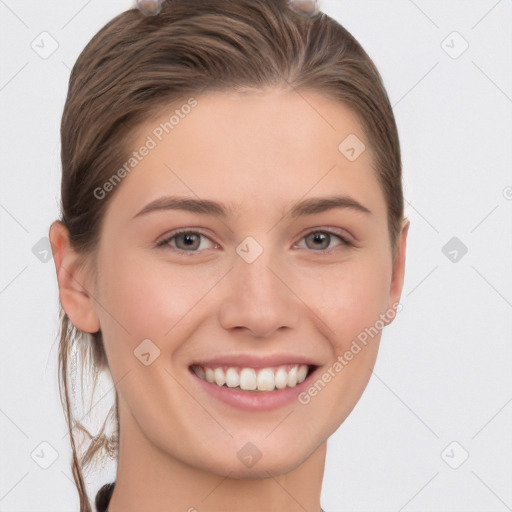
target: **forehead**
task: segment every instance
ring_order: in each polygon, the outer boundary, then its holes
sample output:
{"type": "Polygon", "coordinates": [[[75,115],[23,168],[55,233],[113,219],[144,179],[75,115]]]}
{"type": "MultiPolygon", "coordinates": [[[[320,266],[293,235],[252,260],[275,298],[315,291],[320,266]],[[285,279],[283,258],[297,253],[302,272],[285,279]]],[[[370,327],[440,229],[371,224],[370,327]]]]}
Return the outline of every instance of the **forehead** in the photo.
{"type": "Polygon", "coordinates": [[[231,215],[258,206],[262,209],[284,205],[301,197],[350,193],[356,200],[377,203],[376,209],[385,209],[385,202],[374,170],[368,141],[357,116],[349,107],[314,91],[272,90],[242,93],[211,92],[178,102],[162,110],[159,115],[138,128],[133,151],[146,147],[145,156],[137,160],[119,188],[113,202],[123,202],[128,214],[134,215],[145,203],[167,193],[222,201],[231,215]],[[360,156],[346,152],[353,146],[360,156]]]}

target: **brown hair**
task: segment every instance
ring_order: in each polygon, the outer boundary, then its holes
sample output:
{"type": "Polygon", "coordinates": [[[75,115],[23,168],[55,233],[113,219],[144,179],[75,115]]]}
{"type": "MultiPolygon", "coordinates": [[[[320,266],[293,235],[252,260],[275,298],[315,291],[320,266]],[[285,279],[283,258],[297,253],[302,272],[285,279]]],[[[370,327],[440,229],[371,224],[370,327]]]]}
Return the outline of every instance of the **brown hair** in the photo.
{"type": "MultiPolygon", "coordinates": [[[[403,219],[403,200],[399,138],[392,110],[380,75],[372,61],[354,37],[337,22],[322,12],[310,17],[301,16],[289,8],[286,0],[165,0],[160,15],[147,17],[137,9],[128,10],[107,23],[89,42],[73,67],[61,125],[62,182],[61,187],[62,211],[61,220],[68,229],[71,244],[91,270],[105,210],[115,190],[100,200],[94,194],[127,159],[137,128],[160,113],[165,106],[205,91],[246,91],[274,87],[286,87],[296,90],[315,90],[345,104],[357,114],[365,133],[373,157],[372,162],[387,203],[389,235],[394,258],[403,219]]],[[[61,327],[59,349],[59,383],[72,449],[72,472],[79,493],[81,512],[91,512],[83,471],[103,448],[114,457],[117,448],[119,428],[116,400],[111,410],[117,432],[110,437],[105,434],[106,422],[95,437],[73,415],[70,404],[68,373],[71,355],[75,350],[84,370],[93,378],[93,393],[99,373],[108,369],[101,331],[91,334],[78,331],[61,308],[61,327]],[[76,428],[91,440],[85,453],[78,455],[73,432],[76,428]]],[[[108,484],[97,494],[96,506],[103,511],[114,486],[108,484]]]]}

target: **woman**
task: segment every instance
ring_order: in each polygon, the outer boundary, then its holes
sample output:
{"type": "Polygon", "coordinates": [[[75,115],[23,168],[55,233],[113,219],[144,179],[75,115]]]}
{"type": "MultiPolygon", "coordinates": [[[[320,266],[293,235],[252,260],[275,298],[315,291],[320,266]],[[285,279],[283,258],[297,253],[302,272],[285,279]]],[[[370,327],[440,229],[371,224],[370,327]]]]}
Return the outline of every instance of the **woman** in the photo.
{"type": "Polygon", "coordinates": [[[91,511],[83,472],[102,448],[118,455],[117,480],[104,486],[96,495],[96,510],[113,512],[150,511],[319,511],[327,440],[350,414],[368,383],[376,359],[382,328],[394,320],[402,291],[408,222],[403,215],[400,146],[394,118],[379,72],[356,40],[337,22],[317,10],[315,2],[276,0],[171,0],[145,4],[121,14],[100,30],[82,52],[72,71],[62,122],[62,217],[49,228],[62,312],[59,364],[62,394],[73,452],[72,468],[80,499],[80,511],[91,511]],[[79,455],[74,438],[84,428],[72,412],[68,368],[74,350],[95,377],[106,370],[115,384],[116,400],[112,408],[116,433],[94,435],[86,452],[79,455]]]}

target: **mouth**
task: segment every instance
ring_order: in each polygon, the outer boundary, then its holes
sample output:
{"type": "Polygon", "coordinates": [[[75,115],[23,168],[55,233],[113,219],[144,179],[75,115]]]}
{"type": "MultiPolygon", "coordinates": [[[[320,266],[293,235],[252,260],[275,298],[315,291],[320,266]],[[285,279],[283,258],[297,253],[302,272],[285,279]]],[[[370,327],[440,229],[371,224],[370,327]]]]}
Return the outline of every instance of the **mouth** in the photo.
{"type": "Polygon", "coordinates": [[[194,364],[189,367],[192,372],[199,378],[207,383],[212,384],[221,388],[227,388],[234,391],[261,392],[275,392],[289,388],[294,388],[303,382],[316,370],[317,366],[308,364],[296,363],[290,363],[277,366],[270,366],[261,368],[234,366],[213,366],[194,364]]]}

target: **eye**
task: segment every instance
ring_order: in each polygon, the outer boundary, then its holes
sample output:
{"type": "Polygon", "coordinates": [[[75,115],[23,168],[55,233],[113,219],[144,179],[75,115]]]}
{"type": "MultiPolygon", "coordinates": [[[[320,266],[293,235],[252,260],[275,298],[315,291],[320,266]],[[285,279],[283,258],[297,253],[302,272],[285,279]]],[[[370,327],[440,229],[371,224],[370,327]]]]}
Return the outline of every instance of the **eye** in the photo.
{"type": "Polygon", "coordinates": [[[163,240],[157,243],[157,247],[169,246],[180,251],[194,253],[199,252],[198,250],[201,246],[201,239],[207,240],[217,247],[219,247],[207,237],[201,233],[188,230],[180,230],[172,233],[163,240]]]}
{"type": "MultiPolygon", "coordinates": [[[[165,247],[192,254],[201,252],[200,249],[216,248],[220,247],[207,236],[199,232],[188,230],[180,230],[172,233],[164,239],[156,244],[157,247],[165,247]],[[209,242],[214,246],[206,247],[202,246],[202,239],[209,242]]],[[[306,248],[311,249],[316,252],[329,253],[339,247],[348,247],[353,245],[348,239],[331,231],[318,229],[309,233],[300,240],[306,240],[306,248]],[[340,241],[334,248],[328,248],[331,244],[332,236],[340,241]]]]}
{"type": "Polygon", "coordinates": [[[306,242],[306,247],[311,249],[317,252],[329,253],[335,250],[338,246],[347,247],[353,245],[348,239],[338,234],[325,230],[316,230],[312,231],[303,238],[306,242]],[[332,237],[336,238],[341,241],[336,247],[327,249],[327,247],[331,245],[332,237]]]}

